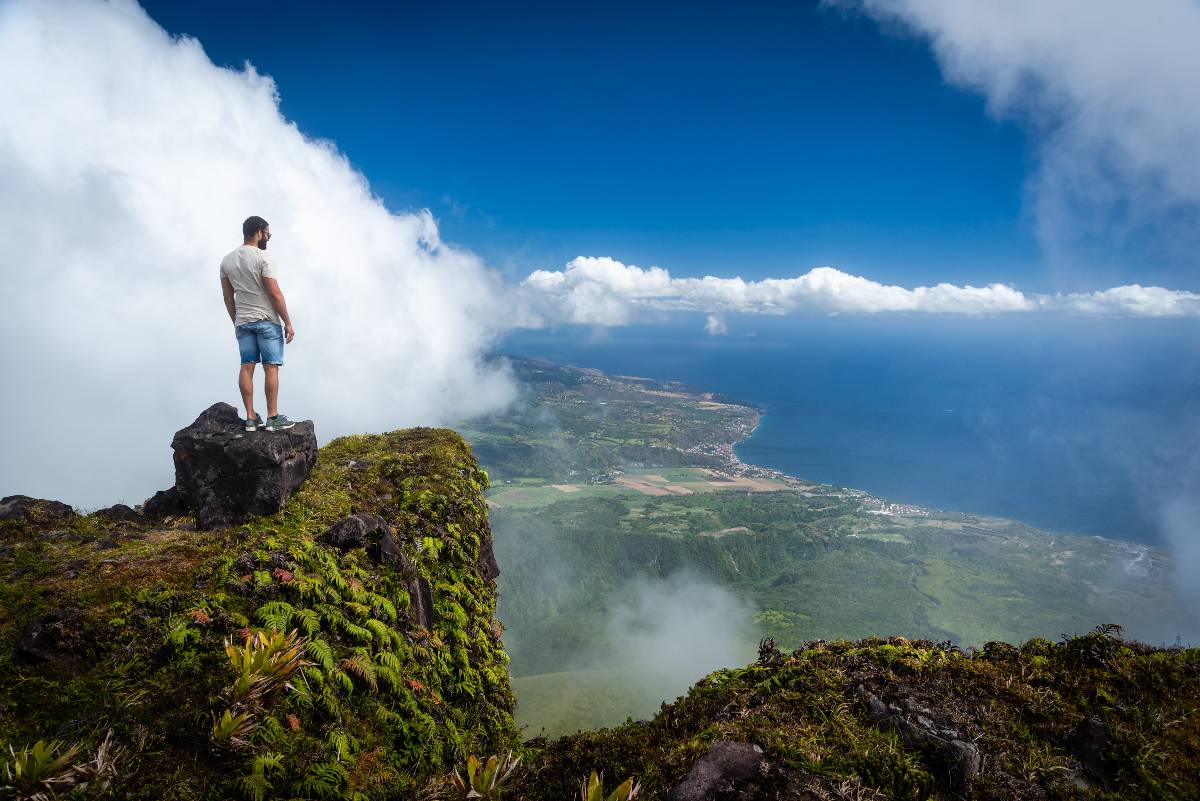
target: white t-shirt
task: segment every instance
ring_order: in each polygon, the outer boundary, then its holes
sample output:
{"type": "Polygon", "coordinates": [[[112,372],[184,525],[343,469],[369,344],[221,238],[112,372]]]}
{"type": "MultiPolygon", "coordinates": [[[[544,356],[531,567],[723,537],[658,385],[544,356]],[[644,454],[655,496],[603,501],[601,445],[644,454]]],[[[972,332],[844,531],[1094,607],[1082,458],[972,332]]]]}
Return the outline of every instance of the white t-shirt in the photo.
{"type": "Polygon", "coordinates": [[[229,280],[234,290],[235,312],[234,326],[254,321],[265,320],[278,323],[279,319],[265,290],[263,278],[276,278],[277,274],[274,262],[267,252],[255,246],[243,245],[226,255],[220,264],[220,276],[229,280]]]}

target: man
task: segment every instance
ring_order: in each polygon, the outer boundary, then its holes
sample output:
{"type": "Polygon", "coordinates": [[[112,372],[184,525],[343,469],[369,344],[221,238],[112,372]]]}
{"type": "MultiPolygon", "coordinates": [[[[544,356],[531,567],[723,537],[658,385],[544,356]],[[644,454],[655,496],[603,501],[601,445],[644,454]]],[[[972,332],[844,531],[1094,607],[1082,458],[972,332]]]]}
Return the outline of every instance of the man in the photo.
{"type": "Polygon", "coordinates": [[[276,268],[266,249],[271,236],[268,223],[259,216],[251,216],[243,222],[244,244],[224,257],[220,266],[220,279],[225,306],[234,325],[241,358],[239,388],[246,411],[245,430],[251,432],[263,427],[270,432],[294,427],[294,422],[277,412],[279,369],[282,365],[284,344],[293,341],[294,333],[284,297],[278,284],[276,268]],[[268,416],[265,424],[254,409],[254,392],[253,381],[255,366],[260,360],[263,365],[268,416]]]}

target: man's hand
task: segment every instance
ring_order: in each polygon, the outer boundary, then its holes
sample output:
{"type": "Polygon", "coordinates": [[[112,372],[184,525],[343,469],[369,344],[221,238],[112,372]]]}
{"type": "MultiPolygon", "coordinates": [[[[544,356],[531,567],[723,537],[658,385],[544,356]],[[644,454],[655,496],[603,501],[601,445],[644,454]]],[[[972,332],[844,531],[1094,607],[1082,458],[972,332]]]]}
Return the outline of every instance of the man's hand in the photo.
{"type": "Polygon", "coordinates": [[[290,344],[294,337],[295,333],[293,328],[290,323],[284,325],[284,333],[285,343],[290,344]]]}

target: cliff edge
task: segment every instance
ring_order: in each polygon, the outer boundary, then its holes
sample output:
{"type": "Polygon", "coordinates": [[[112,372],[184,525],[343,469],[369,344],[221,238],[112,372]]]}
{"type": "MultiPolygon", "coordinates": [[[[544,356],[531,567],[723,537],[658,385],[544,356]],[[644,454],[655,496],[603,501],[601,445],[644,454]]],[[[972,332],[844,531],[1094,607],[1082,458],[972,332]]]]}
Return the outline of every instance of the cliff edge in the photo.
{"type": "Polygon", "coordinates": [[[233,417],[214,406],[200,418],[203,436],[176,435],[177,484],[138,510],[119,505],[84,516],[57,502],[13,496],[0,503],[0,741],[14,746],[7,764],[26,766],[25,777],[0,777],[16,797],[32,797],[39,786],[58,794],[139,799],[400,797],[460,763],[462,754],[492,752],[514,743],[513,701],[495,608],[495,565],[483,492],[488,480],[461,437],[452,431],[422,428],[334,440],[304,465],[311,427],[286,448],[273,431],[239,436],[233,417]],[[195,477],[234,474],[252,462],[260,473],[257,490],[245,492],[248,511],[233,509],[195,477]],[[38,740],[66,759],[40,786],[30,778],[38,740]],[[282,494],[259,490],[277,480],[288,486],[282,494]]]}

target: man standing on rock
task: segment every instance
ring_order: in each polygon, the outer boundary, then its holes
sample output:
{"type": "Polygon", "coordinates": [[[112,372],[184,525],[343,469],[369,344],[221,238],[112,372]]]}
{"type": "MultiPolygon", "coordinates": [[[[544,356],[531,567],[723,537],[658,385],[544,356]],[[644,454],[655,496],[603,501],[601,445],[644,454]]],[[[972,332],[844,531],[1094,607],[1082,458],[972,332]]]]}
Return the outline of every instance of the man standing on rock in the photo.
{"type": "Polygon", "coordinates": [[[293,341],[294,333],[284,297],[277,281],[276,265],[266,251],[271,236],[268,223],[259,216],[251,216],[243,222],[244,243],[223,258],[220,267],[220,278],[225,306],[234,325],[240,352],[239,390],[246,410],[245,431],[252,432],[261,427],[273,431],[291,428],[295,423],[277,412],[279,369],[283,363],[284,344],[293,341]],[[255,366],[261,360],[264,370],[268,417],[265,425],[254,409],[254,390],[253,381],[255,366]]]}

